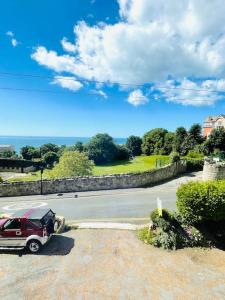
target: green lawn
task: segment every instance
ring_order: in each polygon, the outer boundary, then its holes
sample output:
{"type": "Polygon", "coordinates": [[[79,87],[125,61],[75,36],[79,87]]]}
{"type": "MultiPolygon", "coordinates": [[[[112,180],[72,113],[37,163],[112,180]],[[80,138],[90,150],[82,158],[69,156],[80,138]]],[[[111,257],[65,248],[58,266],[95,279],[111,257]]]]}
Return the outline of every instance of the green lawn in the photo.
{"type": "MultiPolygon", "coordinates": [[[[101,175],[116,174],[129,173],[142,172],[150,170],[156,168],[156,162],[157,160],[161,162],[161,166],[162,166],[169,163],[169,156],[157,155],[153,155],[149,156],[139,156],[132,160],[123,161],[119,161],[105,165],[99,166],[95,166],[93,172],[93,176],[101,175]]],[[[40,171],[30,173],[23,177],[15,177],[11,179],[9,179],[10,182],[21,181],[32,181],[39,180],[40,178],[40,171]]],[[[45,170],[43,175],[43,179],[48,179],[48,170],[45,170]]]]}
{"type": "Polygon", "coordinates": [[[157,159],[161,161],[162,165],[169,163],[169,156],[157,155],[153,155],[151,156],[139,156],[134,159],[135,160],[127,161],[120,161],[101,166],[95,166],[94,169],[93,174],[96,175],[119,174],[124,173],[126,173],[143,172],[152,169],[156,168],[156,161],[157,159]]]}

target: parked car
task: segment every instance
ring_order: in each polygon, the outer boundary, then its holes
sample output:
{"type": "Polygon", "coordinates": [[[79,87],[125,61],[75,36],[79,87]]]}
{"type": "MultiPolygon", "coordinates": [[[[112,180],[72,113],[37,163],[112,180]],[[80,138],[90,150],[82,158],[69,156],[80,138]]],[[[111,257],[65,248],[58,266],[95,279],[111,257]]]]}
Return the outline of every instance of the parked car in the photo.
{"type": "Polygon", "coordinates": [[[51,209],[30,209],[28,210],[19,210],[9,217],[5,217],[0,220],[0,249],[9,249],[18,250],[27,247],[31,253],[37,253],[41,248],[51,237],[54,232],[55,214],[51,209]]]}

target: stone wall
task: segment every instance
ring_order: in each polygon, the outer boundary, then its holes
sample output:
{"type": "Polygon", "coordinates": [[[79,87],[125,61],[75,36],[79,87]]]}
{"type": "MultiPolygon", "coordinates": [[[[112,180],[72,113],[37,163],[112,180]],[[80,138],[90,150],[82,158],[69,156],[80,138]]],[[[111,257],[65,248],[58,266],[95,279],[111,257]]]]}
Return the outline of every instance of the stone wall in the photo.
{"type": "MultiPolygon", "coordinates": [[[[146,172],[104,176],[100,176],[78,177],[65,179],[47,180],[43,180],[42,185],[44,195],[45,194],[57,193],[76,192],[102,190],[115,189],[134,188],[148,186],[166,180],[170,179],[177,175],[186,171],[186,161],[182,161],[158,169],[146,172]]],[[[6,183],[0,184],[0,196],[12,196],[31,195],[40,194],[41,186],[41,181],[34,181],[32,182],[24,182],[6,183]]]]}
{"type": "Polygon", "coordinates": [[[225,163],[213,161],[212,159],[206,158],[205,158],[203,170],[203,180],[212,180],[225,179],[225,163]]]}

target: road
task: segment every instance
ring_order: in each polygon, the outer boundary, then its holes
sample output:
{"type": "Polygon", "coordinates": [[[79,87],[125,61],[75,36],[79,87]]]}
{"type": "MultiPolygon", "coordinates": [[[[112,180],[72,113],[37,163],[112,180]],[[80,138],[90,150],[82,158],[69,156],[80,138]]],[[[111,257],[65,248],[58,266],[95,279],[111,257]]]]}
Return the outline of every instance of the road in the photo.
{"type": "Polygon", "coordinates": [[[196,180],[201,179],[201,172],[195,172],[197,173],[185,174],[185,175],[167,182],[153,187],[133,189],[115,190],[100,191],[73,193],[68,193],[60,195],[50,194],[52,195],[42,195],[18,197],[14,197],[0,198],[0,212],[12,213],[18,209],[36,207],[49,207],[59,215],[64,215],[68,222],[81,221],[107,220],[107,221],[139,223],[149,219],[148,218],[150,211],[156,208],[156,200],[158,196],[161,199],[164,207],[173,210],[176,208],[176,190],[179,185],[190,180],[196,180]]]}

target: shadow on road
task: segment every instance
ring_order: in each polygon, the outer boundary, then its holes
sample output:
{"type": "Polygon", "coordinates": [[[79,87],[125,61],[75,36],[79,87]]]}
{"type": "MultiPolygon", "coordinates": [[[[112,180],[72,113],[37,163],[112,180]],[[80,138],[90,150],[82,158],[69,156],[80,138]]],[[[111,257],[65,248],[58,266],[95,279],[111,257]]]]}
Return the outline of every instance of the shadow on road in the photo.
{"type": "Polygon", "coordinates": [[[61,256],[68,255],[71,251],[75,244],[75,242],[73,238],[68,237],[61,235],[53,235],[49,242],[45,245],[43,247],[39,253],[35,254],[30,253],[27,249],[17,251],[9,250],[0,250],[0,255],[3,254],[8,254],[21,256],[25,255],[29,255],[48,256],[61,256]]]}

